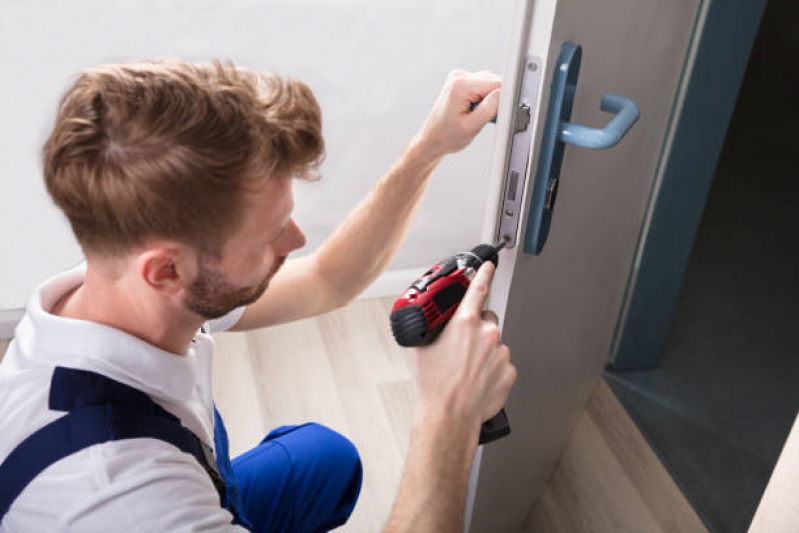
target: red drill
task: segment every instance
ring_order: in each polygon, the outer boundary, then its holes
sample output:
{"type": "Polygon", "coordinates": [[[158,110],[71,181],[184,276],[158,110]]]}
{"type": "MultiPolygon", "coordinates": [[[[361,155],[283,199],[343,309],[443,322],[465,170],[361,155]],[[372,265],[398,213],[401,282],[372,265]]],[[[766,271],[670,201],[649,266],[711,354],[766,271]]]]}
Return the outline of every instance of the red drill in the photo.
{"type": "MultiPolygon", "coordinates": [[[[474,247],[471,251],[458,253],[436,264],[415,281],[394,303],[390,317],[392,331],[398,344],[405,347],[426,345],[432,342],[451,318],[464,296],[478,268],[486,261],[491,261],[498,267],[498,252],[507,244],[503,241],[495,246],[484,244],[474,247]]],[[[482,424],[479,443],[483,444],[504,437],[510,433],[510,429],[504,408],[498,414],[482,424]]]]}

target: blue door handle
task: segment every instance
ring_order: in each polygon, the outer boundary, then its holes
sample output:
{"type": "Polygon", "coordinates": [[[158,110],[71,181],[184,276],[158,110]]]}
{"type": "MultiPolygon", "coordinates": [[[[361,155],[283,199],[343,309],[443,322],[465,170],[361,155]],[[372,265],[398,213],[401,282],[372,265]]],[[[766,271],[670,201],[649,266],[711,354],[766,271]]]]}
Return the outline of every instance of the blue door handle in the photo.
{"type": "Polygon", "coordinates": [[[564,122],[559,139],[565,143],[580,147],[592,149],[607,149],[617,145],[639,118],[640,112],[636,103],[624,97],[608,93],[603,96],[600,107],[602,111],[617,114],[603,129],[590,128],[569,122],[564,122]]]}
{"type": "Polygon", "coordinates": [[[640,115],[639,107],[630,99],[612,94],[605,94],[602,99],[601,110],[617,114],[603,129],[590,128],[569,122],[575,97],[582,52],[580,45],[567,42],[563,44],[554,72],[546,123],[543,130],[532,194],[524,239],[524,252],[535,255],[542,251],[548,237],[560,181],[561,168],[566,144],[589,149],[608,149],[618,144],[636,122],[640,115]]]}

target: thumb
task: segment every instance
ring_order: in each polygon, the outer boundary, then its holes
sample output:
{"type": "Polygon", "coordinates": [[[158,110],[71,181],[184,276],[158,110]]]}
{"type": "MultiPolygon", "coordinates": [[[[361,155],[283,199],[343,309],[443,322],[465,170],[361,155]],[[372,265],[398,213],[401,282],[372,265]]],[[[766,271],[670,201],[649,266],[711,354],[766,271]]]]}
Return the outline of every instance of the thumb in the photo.
{"type": "Polygon", "coordinates": [[[458,311],[464,313],[472,313],[480,316],[488,296],[489,288],[494,276],[495,266],[491,261],[487,261],[481,265],[471,283],[459,306],[458,311]]]}

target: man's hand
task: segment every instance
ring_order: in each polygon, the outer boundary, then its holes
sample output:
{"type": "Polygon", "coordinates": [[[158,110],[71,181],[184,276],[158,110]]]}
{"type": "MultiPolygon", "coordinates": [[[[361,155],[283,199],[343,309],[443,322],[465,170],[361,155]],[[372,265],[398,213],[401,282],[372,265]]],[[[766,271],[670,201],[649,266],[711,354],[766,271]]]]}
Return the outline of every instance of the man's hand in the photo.
{"type": "Polygon", "coordinates": [[[500,95],[500,78],[488,71],[469,73],[459,70],[455,70],[450,73],[442,90],[432,110],[419,134],[419,139],[430,150],[433,157],[439,157],[462,150],[469,144],[486,123],[490,121],[497,113],[500,95]],[[480,104],[471,112],[471,104],[480,104]]]}
{"type": "Polygon", "coordinates": [[[481,424],[496,414],[502,407],[516,378],[516,369],[510,362],[509,348],[500,344],[500,333],[492,313],[483,310],[494,271],[493,263],[487,262],[478,271],[457,311],[433,344],[415,349],[417,360],[417,382],[420,400],[412,431],[406,466],[394,506],[383,533],[423,533],[462,532],[469,473],[477,446],[481,424]]]}
{"type": "Polygon", "coordinates": [[[481,424],[499,412],[505,402],[517,375],[515,367],[511,364],[509,347],[500,344],[500,332],[494,314],[483,309],[495,268],[492,262],[486,262],[479,269],[458,309],[435,342],[430,345],[415,349],[417,358],[417,383],[419,388],[421,413],[435,413],[437,417],[446,416],[455,425],[463,425],[478,435],[481,424]]]}

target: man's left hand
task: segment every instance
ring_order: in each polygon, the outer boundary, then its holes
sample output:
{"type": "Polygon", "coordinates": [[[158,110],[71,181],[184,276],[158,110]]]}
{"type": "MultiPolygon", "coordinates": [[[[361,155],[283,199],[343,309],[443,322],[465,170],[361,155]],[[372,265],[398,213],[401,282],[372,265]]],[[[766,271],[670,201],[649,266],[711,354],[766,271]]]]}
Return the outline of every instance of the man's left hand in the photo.
{"type": "Polygon", "coordinates": [[[470,73],[459,70],[455,70],[450,73],[440,94],[418,137],[435,158],[462,150],[470,143],[486,123],[496,116],[500,97],[500,78],[488,71],[470,73]],[[472,111],[470,106],[479,103],[472,111]]]}

